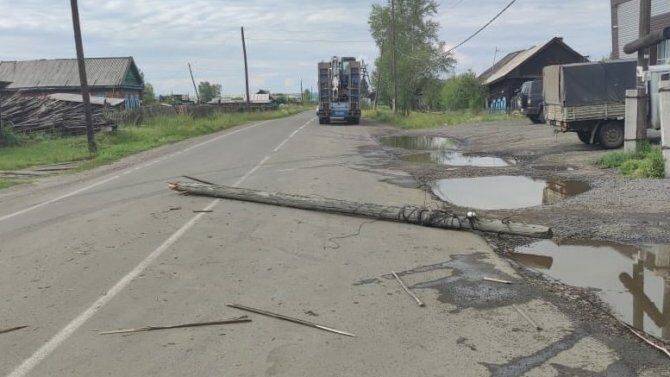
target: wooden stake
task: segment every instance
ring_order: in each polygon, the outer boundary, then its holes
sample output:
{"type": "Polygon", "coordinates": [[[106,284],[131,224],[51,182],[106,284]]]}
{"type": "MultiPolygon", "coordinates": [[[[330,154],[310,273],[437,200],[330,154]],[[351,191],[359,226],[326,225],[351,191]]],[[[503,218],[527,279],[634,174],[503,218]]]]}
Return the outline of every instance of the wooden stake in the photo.
{"type": "Polygon", "coordinates": [[[27,326],[19,326],[15,327],[8,328],[2,329],[0,329],[0,334],[8,333],[11,332],[23,329],[29,327],[27,326]]]}
{"type": "Polygon", "coordinates": [[[228,304],[227,306],[238,309],[262,315],[279,319],[299,324],[310,327],[319,329],[330,332],[347,336],[351,337],[355,337],[355,335],[347,332],[316,324],[311,322],[274,313],[262,310],[244,306],[236,304],[228,304]]]}
{"type": "Polygon", "coordinates": [[[419,307],[425,307],[425,304],[412,292],[409,289],[402,280],[397,274],[396,272],[392,271],[391,271],[393,275],[397,281],[406,293],[415,300],[419,307]]]}
{"type": "Polygon", "coordinates": [[[139,328],[129,329],[125,329],[102,332],[98,335],[122,334],[125,333],[131,333],[162,330],[195,327],[212,326],[230,324],[250,322],[252,321],[247,316],[243,316],[234,318],[220,321],[210,322],[194,323],[184,324],[169,326],[150,326],[139,328]]]}
{"type": "Polygon", "coordinates": [[[516,305],[512,304],[512,305],[517,312],[524,318],[533,326],[535,327],[537,331],[542,331],[543,329],[536,323],[525,313],[519,308],[516,305]]]}
{"type": "Polygon", "coordinates": [[[492,278],[486,277],[482,280],[493,282],[505,284],[512,284],[512,282],[510,281],[503,280],[492,278]]]}

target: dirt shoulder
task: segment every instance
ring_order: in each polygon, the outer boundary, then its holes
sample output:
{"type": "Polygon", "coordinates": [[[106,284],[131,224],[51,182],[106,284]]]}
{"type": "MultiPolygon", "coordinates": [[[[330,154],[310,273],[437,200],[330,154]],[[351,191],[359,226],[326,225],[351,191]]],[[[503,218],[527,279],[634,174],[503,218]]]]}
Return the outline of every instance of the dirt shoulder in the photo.
{"type": "MultiPolygon", "coordinates": [[[[467,154],[493,156],[513,159],[517,162],[507,167],[484,168],[480,167],[460,167],[456,169],[432,164],[406,162],[400,159],[393,160],[395,167],[410,173],[426,188],[437,179],[502,175],[520,175],[544,179],[578,180],[590,184],[591,190],[560,201],[554,204],[514,210],[478,211],[483,215],[495,217],[509,217],[516,221],[543,224],[553,227],[556,238],[587,238],[628,243],[666,243],[670,242],[670,181],[653,179],[632,179],[623,177],[613,170],[599,168],[594,163],[607,152],[595,146],[589,146],[580,142],[575,133],[555,134],[551,128],[543,125],[532,125],[525,121],[512,120],[453,126],[419,131],[403,131],[393,127],[379,125],[373,134],[378,137],[390,135],[431,135],[451,138],[457,141],[459,150],[467,154]]],[[[398,157],[408,152],[392,148],[384,148],[398,157]]],[[[458,208],[445,203],[447,207],[458,208]]]]}

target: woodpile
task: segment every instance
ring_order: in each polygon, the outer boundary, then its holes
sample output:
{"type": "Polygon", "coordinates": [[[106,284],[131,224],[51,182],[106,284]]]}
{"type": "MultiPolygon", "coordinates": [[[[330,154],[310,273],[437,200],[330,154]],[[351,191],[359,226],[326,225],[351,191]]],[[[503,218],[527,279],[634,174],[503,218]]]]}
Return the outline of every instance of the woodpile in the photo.
{"type": "MultiPolygon", "coordinates": [[[[45,97],[32,97],[16,94],[9,97],[0,99],[1,112],[4,126],[16,133],[30,133],[41,132],[61,134],[78,134],[86,132],[83,103],[56,100],[45,97]]],[[[99,106],[93,106],[93,123],[96,130],[113,125],[113,122],[104,117],[104,109],[99,106]]]]}

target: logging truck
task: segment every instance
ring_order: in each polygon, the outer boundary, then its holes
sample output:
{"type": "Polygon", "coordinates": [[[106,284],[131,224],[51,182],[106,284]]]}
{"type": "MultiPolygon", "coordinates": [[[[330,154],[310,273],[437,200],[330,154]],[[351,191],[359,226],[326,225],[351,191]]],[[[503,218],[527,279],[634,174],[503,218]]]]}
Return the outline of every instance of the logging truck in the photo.
{"type": "Polygon", "coordinates": [[[351,57],[334,57],[328,62],[322,62],[318,64],[319,104],[317,111],[320,124],[329,124],[333,121],[341,121],[350,124],[359,124],[361,115],[360,101],[361,73],[362,64],[351,57]]]}

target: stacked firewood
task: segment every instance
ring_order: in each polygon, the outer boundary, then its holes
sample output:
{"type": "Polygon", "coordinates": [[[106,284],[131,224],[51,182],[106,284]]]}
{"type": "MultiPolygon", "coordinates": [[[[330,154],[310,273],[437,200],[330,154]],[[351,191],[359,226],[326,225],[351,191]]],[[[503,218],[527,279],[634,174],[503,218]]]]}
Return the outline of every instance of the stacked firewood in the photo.
{"type": "MultiPolygon", "coordinates": [[[[16,94],[9,97],[0,99],[0,108],[4,126],[16,133],[32,133],[39,132],[63,134],[75,134],[84,133],[86,129],[84,109],[82,103],[55,100],[47,97],[30,97],[16,94]]],[[[97,106],[93,106],[93,126],[97,130],[113,124],[104,114],[104,108],[97,106]]]]}

